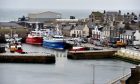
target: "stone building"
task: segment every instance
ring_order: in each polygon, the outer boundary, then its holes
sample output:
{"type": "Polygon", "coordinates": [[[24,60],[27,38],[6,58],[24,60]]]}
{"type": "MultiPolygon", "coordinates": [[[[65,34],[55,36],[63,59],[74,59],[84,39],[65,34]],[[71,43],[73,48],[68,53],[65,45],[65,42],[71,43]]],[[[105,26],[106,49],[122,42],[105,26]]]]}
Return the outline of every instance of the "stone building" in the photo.
{"type": "Polygon", "coordinates": [[[101,24],[103,21],[103,17],[104,17],[103,13],[96,11],[98,12],[92,12],[89,16],[89,22],[94,22],[96,24],[101,24]]]}
{"type": "MultiPolygon", "coordinates": [[[[108,12],[104,11],[104,21],[115,21],[120,19],[121,20],[120,16],[121,18],[121,11],[117,12],[117,11],[112,12],[114,11],[106,11],[108,12]]],[[[122,19],[123,19],[123,18],[122,17],[122,19]]]]}
{"type": "Polygon", "coordinates": [[[89,29],[87,25],[86,24],[84,25],[78,25],[73,28],[70,32],[70,36],[75,37],[85,37],[89,36],[89,29]]]}
{"type": "Polygon", "coordinates": [[[82,37],[83,35],[83,30],[84,26],[82,25],[77,25],[79,26],[74,26],[74,27],[70,32],[70,36],[75,37],[82,37]]]}
{"type": "Polygon", "coordinates": [[[71,25],[67,25],[69,26],[65,26],[61,27],[62,33],[64,36],[68,37],[72,36],[70,34],[72,29],[75,27],[71,25]]]}
{"type": "Polygon", "coordinates": [[[5,34],[11,35],[10,36],[14,34],[18,34],[19,37],[25,38],[26,37],[28,32],[28,28],[22,26],[15,23],[9,22],[0,22],[0,38],[4,38],[5,34]]]}

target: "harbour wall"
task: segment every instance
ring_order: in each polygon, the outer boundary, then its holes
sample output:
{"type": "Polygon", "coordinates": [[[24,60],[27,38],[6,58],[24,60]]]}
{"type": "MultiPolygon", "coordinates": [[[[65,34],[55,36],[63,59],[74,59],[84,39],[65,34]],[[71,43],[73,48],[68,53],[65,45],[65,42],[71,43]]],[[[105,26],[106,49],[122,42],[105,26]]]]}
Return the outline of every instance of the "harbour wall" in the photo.
{"type": "Polygon", "coordinates": [[[110,58],[118,51],[114,50],[99,50],[95,51],[96,50],[92,51],[69,51],[68,54],[68,58],[71,59],[97,59],[106,58],[110,58]]]}
{"type": "Polygon", "coordinates": [[[24,54],[18,53],[0,53],[0,63],[37,63],[50,64],[54,64],[55,62],[55,55],[50,54],[36,53],[28,53],[24,54]]]}
{"type": "Polygon", "coordinates": [[[122,60],[132,62],[138,64],[140,63],[140,52],[138,51],[127,49],[122,48],[120,49],[115,53],[114,57],[119,59],[122,60]]]}
{"type": "Polygon", "coordinates": [[[121,48],[117,50],[96,50],[92,51],[94,50],[86,51],[69,51],[68,54],[68,58],[71,59],[98,59],[109,58],[113,58],[129,62],[136,64],[139,64],[140,62],[140,52],[138,51],[127,49],[121,48]]]}

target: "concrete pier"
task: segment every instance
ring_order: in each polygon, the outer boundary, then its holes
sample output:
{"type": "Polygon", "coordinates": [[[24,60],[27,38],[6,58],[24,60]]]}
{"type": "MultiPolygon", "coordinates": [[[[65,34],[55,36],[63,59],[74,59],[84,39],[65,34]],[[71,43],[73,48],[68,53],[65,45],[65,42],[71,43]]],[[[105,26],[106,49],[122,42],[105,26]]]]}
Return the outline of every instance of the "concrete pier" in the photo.
{"type": "Polygon", "coordinates": [[[39,53],[32,52],[23,54],[19,53],[0,53],[0,63],[38,63],[51,64],[55,63],[55,56],[51,54],[45,53],[39,53]]]}
{"type": "Polygon", "coordinates": [[[69,51],[68,54],[68,58],[71,59],[94,59],[105,58],[109,58],[113,56],[117,51],[115,50],[93,50],[91,51],[69,51]]]}
{"type": "Polygon", "coordinates": [[[122,48],[116,52],[114,56],[116,57],[114,58],[121,58],[119,59],[123,60],[136,63],[139,64],[140,62],[140,52],[138,51],[127,49],[122,48]]]}

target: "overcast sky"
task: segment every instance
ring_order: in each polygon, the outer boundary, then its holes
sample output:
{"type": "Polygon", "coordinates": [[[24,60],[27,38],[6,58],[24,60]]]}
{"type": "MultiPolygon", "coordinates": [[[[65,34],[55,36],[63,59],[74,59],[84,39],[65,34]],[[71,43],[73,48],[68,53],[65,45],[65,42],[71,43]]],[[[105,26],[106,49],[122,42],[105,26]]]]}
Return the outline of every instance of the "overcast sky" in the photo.
{"type": "Polygon", "coordinates": [[[92,10],[94,9],[105,10],[103,9],[108,10],[140,10],[140,0],[0,0],[0,8],[5,9],[33,9],[85,9],[92,10]]]}

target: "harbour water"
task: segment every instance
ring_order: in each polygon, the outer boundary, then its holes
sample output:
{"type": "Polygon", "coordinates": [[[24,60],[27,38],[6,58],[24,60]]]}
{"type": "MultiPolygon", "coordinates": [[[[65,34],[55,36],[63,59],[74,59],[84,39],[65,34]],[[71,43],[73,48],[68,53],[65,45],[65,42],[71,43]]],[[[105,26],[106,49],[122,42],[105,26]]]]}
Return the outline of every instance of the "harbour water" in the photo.
{"type": "Polygon", "coordinates": [[[134,64],[114,59],[104,59],[86,60],[73,60],[67,59],[67,51],[58,51],[44,48],[40,46],[36,46],[25,44],[23,44],[23,50],[26,52],[40,52],[51,53],[56,55],[56,63],[54,64],[25,64],[7,63],[0,63],[0,84],[94,84],[104,84],[111,80],[124,75],[130,72],[130,68],[134,66],[134,64]]]}

